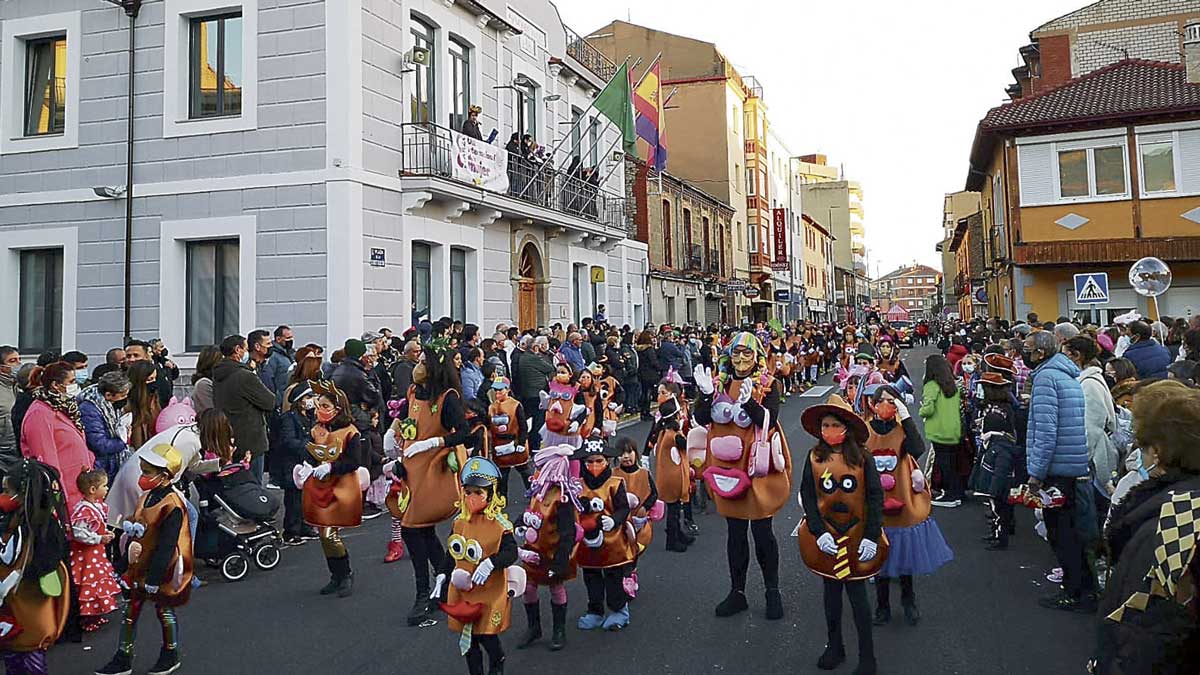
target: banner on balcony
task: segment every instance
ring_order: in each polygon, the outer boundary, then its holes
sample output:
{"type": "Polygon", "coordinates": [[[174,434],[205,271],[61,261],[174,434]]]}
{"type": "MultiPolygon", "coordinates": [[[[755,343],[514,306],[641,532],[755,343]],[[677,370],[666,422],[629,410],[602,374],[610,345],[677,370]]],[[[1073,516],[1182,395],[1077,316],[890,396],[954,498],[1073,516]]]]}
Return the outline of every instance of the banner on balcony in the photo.
{"type": "Polygon", "coordinates": [[[492,145],[457,132],[451,132],[453,137],[452,177],[457,180],[468,182],[485,189],[496,192],[504,193],[508,191],[509,185],[507,170],[507,153],[503,147],[492,145]]]}
{"type": "Polygon", "coordinates": [[[773,212],[774,259],[773,262],[779,264],[787,266],[789,262],[787,246],[787,226],[785,209],[776,207],[773,212]]]}

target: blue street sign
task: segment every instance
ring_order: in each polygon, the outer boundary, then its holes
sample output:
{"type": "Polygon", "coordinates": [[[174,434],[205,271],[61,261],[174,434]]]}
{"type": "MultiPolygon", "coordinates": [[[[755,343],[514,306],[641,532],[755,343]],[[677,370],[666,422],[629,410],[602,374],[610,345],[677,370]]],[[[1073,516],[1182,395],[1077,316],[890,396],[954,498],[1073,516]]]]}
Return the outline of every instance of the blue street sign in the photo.
{"type": "Polygon", "coordinates": [[[1109,300],[1109,286],[1107,273],[1097,272],[1097,273],[1074,274],[1074,287],[1076,304],[1107,304],[1109,300]]]}

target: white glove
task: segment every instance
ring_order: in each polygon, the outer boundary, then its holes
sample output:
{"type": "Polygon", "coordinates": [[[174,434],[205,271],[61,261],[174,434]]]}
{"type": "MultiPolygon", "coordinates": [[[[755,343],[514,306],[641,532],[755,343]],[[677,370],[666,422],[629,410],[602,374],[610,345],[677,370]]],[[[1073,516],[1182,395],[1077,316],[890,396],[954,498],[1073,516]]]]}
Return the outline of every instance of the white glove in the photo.
{"type": "Polygon", "coordinates": [[[333,466],[329,463],[323,463],[314,468],[312,475],[315,479],[321,480],[327,477],[331,472],[333,466]]]}
{"type": "Polygon", "coordinates": [[[142,587],[146,593],[152,595],[158,592],[160,587],[157,585],[153,585],[147,584],[142,587]]]}
{"type": "Polygon", "coordinates": [[[897,416],[901,423],[910,418],[910,413],[908,406],[910,403],[911,395],[907,394],[905,396],[905,401],[898,405],[897,406],[897,416]]]}
{"type": "Polygon", "coordinates": [[[145,527],[143,524],[130,521],[124,521],[121,526],[123,532],[131,537],[139,538],[145,534],[145,527]]]}
{"type": "Polygon", "coordinates": [[[398,464],[398,460],[391,460],[382,464],[382,474],[385,476],[390,476],[394,474],[394,467],[398,464]]]}
{"type": "Polygon", "coordinates": [[[834,537],[828,532],[824,532],[817,540],[818,549],[820,550],[828,555],[833,556],[837,554],[837,546],[834,537]]]}
{"type": "Polygon", "coordinates": [[[395,429],[389,427],[383,438],[383,448],[386,455],[390,457],[395,455],[398,445],[396,441],[396,434],[395,429]]]}
{"type": "Polygon", "coordinates": [[[426,451],[436,448],[441,441],[440,436],[428,439],[414,442],[407,447],[403,453],[404,458],[409,458],[426,451]]]}
{"type": "Polygon", "coordinates": [[[434,587],[429,596],[430,599],[437,599],[440,597],[442,589],[446,580],[446,575],[443,573],[436,576],[434,587]]]}
{"type": "Polygon", "coordinates": [[[607,515],[600,516],[601,529],[606,532],[612,531],[615,526],[615,521],[611,517],[607,515]]]}
{"type": "Polygon", "coordinates": [[[550,399],[549,393],[544,390],[539,392],[539,408],[542,410],[546,410],[550,399]]]}
{"type": "Polygon", "coordinates": [[[648,471],[651,470],[651,462],[649,456],[642,456],[639,462],[640,466],[648,471]]]}
{"type": "Polygon", "coordinates": [[[607,406],[609,410],[616,412],[621,406],[615,402],[611,402],[607,406]]]}
{"type": "Polygon", "coordinates": [[[693,373],[697,389],[704,395],[712,395],[714,392],[713,379],[713,374],[710,368],[703,366],[699,366],[694,369],[693,373]]]}
{"type": "Polygon", "coordinates": [[[478,565],[471,578],[472,582],[477,586],[481,586],[485,584],[493,571],[494,565],[490,558],[484,558],[478,565]]]}
{"type": "Polygon", "coordinates": [[[742,381],[737,400],[737,404],[744,404],[749,401],[753,392],[753,382],[751,378],[747,378],[742,381]]]}
{"type": "Polygon", "coordinates": [[[867,539],[862,539],[858,549],[858,557],[860,562],[866,563],[874,559],[877,553],[878,548],[876,543],[867,539]]]}
{"type": "MultiPolygon", "coordinates": [[[[911,405],[916,401],[911,393],[906,393],[903,395],[904,401],[907,405],[911,405]]],[[[906,419],[908,417],[907,410],[902,419],[906,419]]]]}

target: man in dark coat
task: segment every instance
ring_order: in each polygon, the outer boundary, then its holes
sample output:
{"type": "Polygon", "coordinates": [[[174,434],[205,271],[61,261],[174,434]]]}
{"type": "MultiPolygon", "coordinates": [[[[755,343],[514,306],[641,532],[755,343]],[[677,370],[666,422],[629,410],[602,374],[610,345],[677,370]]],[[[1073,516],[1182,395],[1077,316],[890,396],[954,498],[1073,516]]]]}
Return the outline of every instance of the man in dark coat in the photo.
{"type": "Polygon", "coordinates": [[[222,411],[228,419],[238,450],[251,454],[251,469],[261,482],[263,475],[265,456],[269,448],[268,442],[267,421],[275,406],[275,394],[264,385],[258,375],[243,362],[248,354],[246,338],[235,335],[224,339],[220,346],[224,359],[213,368],[213,393],[214,407],[222,411]]]}
{"type": "Polygon", "coordinates": [[[405,344],[400,358],[393,367],[391,372],[392,386],[390,398],[396,400],[406,397],[409,387],[412,383],[412,372],[419,360],[421,353],[420,344],[415,340],[410,340],[405,344]]]}

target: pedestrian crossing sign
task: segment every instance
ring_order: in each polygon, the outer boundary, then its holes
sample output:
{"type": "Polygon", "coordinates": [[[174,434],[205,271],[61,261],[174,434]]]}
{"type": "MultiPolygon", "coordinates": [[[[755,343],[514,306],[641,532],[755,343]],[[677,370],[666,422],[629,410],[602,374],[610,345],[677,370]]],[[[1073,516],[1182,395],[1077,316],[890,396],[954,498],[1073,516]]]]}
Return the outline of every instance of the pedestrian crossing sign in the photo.
{"type": "Polygon", "coordinates": [[[1107,273],[1074,274],[1074,287],[1076,304],[1105,304],[1109,302],[1109,289],[1107,273]]]}

